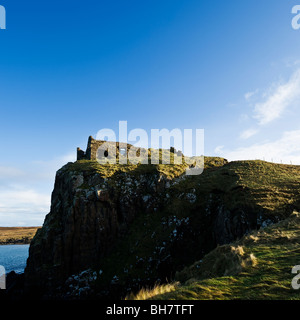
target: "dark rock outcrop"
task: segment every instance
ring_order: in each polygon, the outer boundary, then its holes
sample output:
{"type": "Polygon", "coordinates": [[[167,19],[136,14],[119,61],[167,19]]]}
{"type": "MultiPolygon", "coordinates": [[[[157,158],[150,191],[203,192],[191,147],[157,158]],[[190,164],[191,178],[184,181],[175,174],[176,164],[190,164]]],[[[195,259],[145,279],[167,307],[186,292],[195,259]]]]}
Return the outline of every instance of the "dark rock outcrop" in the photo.
{"type": "MultiPolygon", "coordinates": [[[[208,169],[200,176],[190,177],[181,175],[185,168],[178,166],[167,170],[165,166],[135,166],[122,168],[117,165],[100,166],[92,161],[85,160],[67,164],[57,172],[50,212],[46,217],[44,224],[31,242],[25,274],[25,293],[48,297],[62,297],[65,293],[69,298],[83,296],[87,299],[90,294],[97,296],[120,297],[128,290],[138,289],[142,285],[152,285],[159,279],[171,279],[175,272],[198,260],[218,245],[228,243],[255,229],[280,219],[280,215],[274,212],[287,216],[300,200],[294,188],[286,189],[270,194],[269,189],[262,190],[250,171],[245,170],[250,164],[230,163],[219,158],[215,166],[210,161],[208,169]],[[296,201],[292,202],[279,202],[287,194],[296,201]],[[270,199],[279,199],[270,203],[270,199]],[[57,296],[57,287],[60,292],[57,296]],[[95,280],[95,284],[90,283],[95,280]]],[[[282,186],[282,180],[274,178],[272,182],[274,186],[282,186]]]]}
{"type": "Polygon", "coordinates": [[[164,183],[164,179],[158,173],[142,174],[132,177],[122,174],[114,179],[103,178],[98,172],[78,172],[70,171],[67,165],[57,172],[54,190],[52,194],[51,211],[46,217],[43,226],[37,233],[30,245],[29,256],[25,272],[25,288],[27,292],[50,292],[65,281],[68,277],[100,262],[110,251],[117,239],[123,236],[136,215],[141,212],[153,211],[153,206],[159,207],[159,197],[155,197],[156,190],[164,183]],[[151,204],[145,200],[145,194],[151,194],[151,204]]]}

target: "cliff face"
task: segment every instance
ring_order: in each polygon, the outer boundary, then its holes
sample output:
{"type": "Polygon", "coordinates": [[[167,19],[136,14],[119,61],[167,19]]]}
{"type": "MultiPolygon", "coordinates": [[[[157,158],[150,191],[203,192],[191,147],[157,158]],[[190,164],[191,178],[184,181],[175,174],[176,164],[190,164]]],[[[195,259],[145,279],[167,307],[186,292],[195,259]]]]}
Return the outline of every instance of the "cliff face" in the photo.
{"type": "Polygon", "coordinates": [[[52,289],[63,282],[67,276],[88,268],[96,264],[109,253],[117,239],[124,235],[137,213],[153,210],[153,206],[160,207],[159,197],[154,196],[166,181],[158,173],[142,174],[131,176],[122,174],[117,177],[107,178],[97,171],[73,170],[67,165],[57,172],[54,190],[52,194],[51,211],[46,217],[43,227],[38,232],[31,244],[29,257],[26,269],[26,285],[31,288],[35,287],[52,289]],[[148,206],[144,203],[145,194],[152,194],[152,204],[148,206]]]}
{"type": "MultiPolygon", "coordinates": [[[[206,159],[207,168],[202,175],[188,177],[180,175],[185,171],[185,166],[150,165],[128,166],[109,165],[101,166],[95,162],[86,160],[68,164],[58,171],[52,196],[51,211],[46,217],[43,227],[39,230],[31,243],[25,274],[25,287],[27,292],[45,294],[49,296],[68,291],[80,280],[75,274],[92,275],[94,290],[93,294],[100,297],[104,296],[119,297],[143,284],[152,284],[159,279],[172,278],[175,272],[192,263],[220,244],[228,243],[252,230],[279,220],[290,213],[299,204],[299,194],[291,187],[292,180],[285,186],[272,165],[273,178],[270,179],[269,164],[250,162],[227,163],[224,159],[206,159]],[[265,175],[260,177],[261,181],[250,171],[265,169],[265,175]]],[[[296,169],[297,175],[292,176],[295,184],[300,175],[300,170],[296,169]]]]}

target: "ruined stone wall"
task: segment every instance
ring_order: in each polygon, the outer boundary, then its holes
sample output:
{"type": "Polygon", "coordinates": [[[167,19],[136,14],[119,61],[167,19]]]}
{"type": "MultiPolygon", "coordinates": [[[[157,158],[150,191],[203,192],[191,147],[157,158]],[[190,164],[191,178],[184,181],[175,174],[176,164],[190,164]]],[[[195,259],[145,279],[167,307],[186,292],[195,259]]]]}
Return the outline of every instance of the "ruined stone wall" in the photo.
{"type": "Polygon", "coordinates": [[[99,147],[104,143],[108,143],[112,145],[112,146],[116,146],[116,153],[117,157],[118,157],[121,150],[124,149],[124,152],[128,153],[128,149],[133,145],[123,143],[115,142],[109,142],[101,140],[97,140],[90,136],[88,140],[87,148],[85,152],[79,148],[77,148],[77,160],[96,160],[97,158],[97,152],[99,147]]]}
{"type": "MultiPolygon", "coordinates": [[[[79,148],[77,148],[77,160],[97,160],[97,154],[99,147],[105,143],[110,149],[114,151],[116,147],[116,154],[115,154],[117,161],[120,159],[120,154],[128,156],[129,149],[131,149],[131,151],[136,150],[138,157],[140,154],[140,152],[144,152],[148,153],[148,157],[150,157],[150,153],[149,149],[140,148],[138,147],[134,147],[130,144],[128,144],[120,142],[114,142],[99,140],[94,139],[91,135],[88,140],[87,148],[85,152],[79,148]]],[[[170,152],[176,154],[178,155],[176,156],[183,156],[182,152],[181,151],[177,151],[174,147],[170,147],[170,152]]],[[[110,157],[110,156],[109,157],[108,155],[108,160],[110,157]]],[[[114,157],[114,155],[111,156],[112,157],[114,157]]]]}

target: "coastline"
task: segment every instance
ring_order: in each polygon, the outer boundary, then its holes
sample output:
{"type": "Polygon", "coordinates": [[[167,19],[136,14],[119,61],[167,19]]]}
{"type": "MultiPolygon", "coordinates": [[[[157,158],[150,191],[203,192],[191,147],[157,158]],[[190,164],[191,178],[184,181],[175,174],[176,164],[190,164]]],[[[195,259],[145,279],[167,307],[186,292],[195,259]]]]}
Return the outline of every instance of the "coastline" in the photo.
{"type": "Polygon", "coordinates": [[[14,245],[30,244],[31,241],[35,235],[38,229],[42,228],[40,227],[0,227],[0,245],[14,245]]]}

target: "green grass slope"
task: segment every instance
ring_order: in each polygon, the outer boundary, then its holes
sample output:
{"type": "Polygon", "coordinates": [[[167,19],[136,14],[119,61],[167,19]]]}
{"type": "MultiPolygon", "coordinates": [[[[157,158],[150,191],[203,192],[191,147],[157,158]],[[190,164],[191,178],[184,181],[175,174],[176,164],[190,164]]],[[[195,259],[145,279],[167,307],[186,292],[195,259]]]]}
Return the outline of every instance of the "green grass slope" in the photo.
{"type": "Polygon", "coordinates": [[[186,299],[193,300],[244,299],[242,300],[252,299],[259,300],[270,299],[283,300],[300,299],[300,291],[292,289],[291,282],[295,274],[291,274],[291,271],[294,266],[300,264],[300,215],[296,212],[288,218],[278,223],[258,231],[254,232],[231,244],[218,247],[203,258],[203,260],[195,262],[192,266],[186,268],[176,274],[176,279],[180,280],[181,284],[176,286],[173,292],[157,295],[153,299],[183,300],[186,299]]]}

